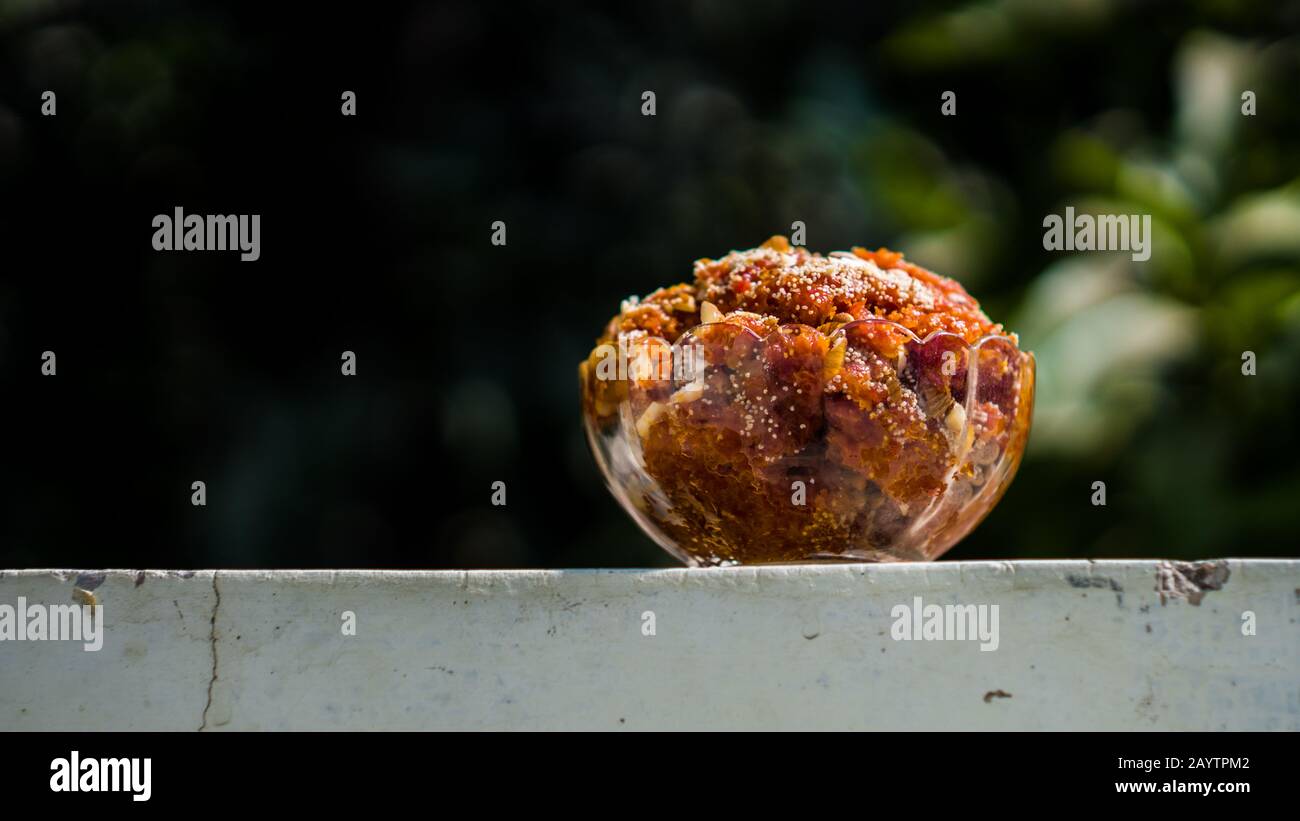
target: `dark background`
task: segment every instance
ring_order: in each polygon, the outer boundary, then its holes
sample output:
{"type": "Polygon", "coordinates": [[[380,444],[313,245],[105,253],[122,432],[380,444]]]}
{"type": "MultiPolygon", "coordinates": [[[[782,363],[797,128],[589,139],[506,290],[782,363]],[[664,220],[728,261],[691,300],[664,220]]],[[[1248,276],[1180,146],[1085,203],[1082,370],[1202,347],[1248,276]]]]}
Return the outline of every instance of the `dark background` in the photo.
{"type": "Polygon", "coordinates": [[[365,567],[647,566],[670,563],[605,492],[579,429],[576,366],[623,297],[691,278],[691,261],[753,246],[803,220],[812,250],[887,245],[962,282],[1038,356],[1040,381],[1035,429],[1022,471],[999,507],[949,558],[1294,556],[1300,516],[1296,397],[1300,368],[1300,2],[981,2],[977,4],[649,3],[593,8],[460,2],[359,6],[340,14],[268,4],[0,2],[0,567],[365,567]],[[1153,260],[1133,265],[1126,255],[1047,253],[1041,219],[1068,206],[1154,215],[1153,260]],[[180,205],[189,213],[261,214],[261,260],[242,264],[235,253],[155,253],[151,217],[180,205]],[[357,92],[358,117],[340,116],[341,91],[357,92]],[[190,506],[191,481],[207,482],[208,507],[190,506]],[[58,376],[40,376],[41,351],[57,352],[58,376]],[[340,376],[341,351],[357,352],[358,376],[340,376]],[[508,506],[489,505],[493,481],[508,482],[508,506]],[[57,117],[39,116],[44,89],[57,92],[57,117]],[[489,244],[491,222],[508,223],[508,246],[489,244]],[[1241,116],[1241,90],[1257,92],[1258,115],[1241,116]],[[942,91],[957,92],[957,117],[940,116],[942,91]],[[657,92],[657,117],[640,115],[642,91],[657,92]],[[1241,376],[1244,350],[1258,354],[1258,376],[1241,376]],[[1089,503],[1097,480],[1107,482],[1107,507],[1089,503]]]}

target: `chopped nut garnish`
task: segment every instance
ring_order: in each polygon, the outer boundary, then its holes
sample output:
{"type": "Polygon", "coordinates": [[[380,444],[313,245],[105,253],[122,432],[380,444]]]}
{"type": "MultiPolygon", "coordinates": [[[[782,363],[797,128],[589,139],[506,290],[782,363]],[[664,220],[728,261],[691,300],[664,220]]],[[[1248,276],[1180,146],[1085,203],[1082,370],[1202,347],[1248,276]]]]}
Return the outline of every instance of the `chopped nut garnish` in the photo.
{"type": "Polygon", "coordinates": [[[648,437],[650,429],[657,420],[661,417],[667,407],[662,402],[653,402],[646,409],[636,423],[637,432],[642,439],[648,437]]]}
{"type": "Polygon", "coordinates": [[[705,385],[703,380],[698,380],[682,387],[671,395],[670,403],[677,404],[695,401],[703,396],[705,389],[705,385]]]}
{"type": "Polygon", "coordinates": [[[948,412],[945,421],[947,428],[954,434],[959,434],[964,426],[966,418],[965,410],[961,404],[954,403],[948,412]]]}
{"type": "Polygon", "coordinates": [[[823,365],[823,380],[829,382],[842,368],[847,348],[847,340],[845,336],[841,335],[829,349],[823,365]]]}

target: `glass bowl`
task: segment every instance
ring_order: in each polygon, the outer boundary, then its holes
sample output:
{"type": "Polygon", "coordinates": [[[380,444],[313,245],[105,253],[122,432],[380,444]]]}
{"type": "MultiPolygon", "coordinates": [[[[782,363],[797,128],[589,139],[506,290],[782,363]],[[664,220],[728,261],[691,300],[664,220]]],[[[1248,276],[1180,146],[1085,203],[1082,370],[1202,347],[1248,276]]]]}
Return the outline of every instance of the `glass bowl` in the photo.
{"type": "Polygon", "coordinates": [[[730,320],[697,325],[673,342],[647,335],[598,346],[580,367],[585,432],[610,491],[650,537],[682,562],[695,566],[823,561],[902,561],[935,559],[971,531],[994,506],[1011,481],[1023,453],[1031,421],[1035,369],[1033,355],[1019,350],[1015,337],[990,334],[971,344],[956,334],[936,331],[923,339],[893,321],[871,318],[849,322],[829,333],[804,325],[783,325],[764,337],[730,320]]]}

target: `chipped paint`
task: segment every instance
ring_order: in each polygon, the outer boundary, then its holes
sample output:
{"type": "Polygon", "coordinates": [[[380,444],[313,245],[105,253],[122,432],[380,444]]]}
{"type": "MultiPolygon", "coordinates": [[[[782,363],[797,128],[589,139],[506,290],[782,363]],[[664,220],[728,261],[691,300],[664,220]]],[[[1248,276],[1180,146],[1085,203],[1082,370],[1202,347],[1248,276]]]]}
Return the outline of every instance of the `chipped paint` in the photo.
{"type": "Polygon", "coordinates": [[[1228,580],[1230,573],[1227,562],[1221,561],[1192,562],[1162,561],[1156,567],[1156,588],[1162,605],[1166,604],[1167,600],[1185,598],[1191,605],[1198,606],[1209,591],[1221,590],[1228,580]]]}

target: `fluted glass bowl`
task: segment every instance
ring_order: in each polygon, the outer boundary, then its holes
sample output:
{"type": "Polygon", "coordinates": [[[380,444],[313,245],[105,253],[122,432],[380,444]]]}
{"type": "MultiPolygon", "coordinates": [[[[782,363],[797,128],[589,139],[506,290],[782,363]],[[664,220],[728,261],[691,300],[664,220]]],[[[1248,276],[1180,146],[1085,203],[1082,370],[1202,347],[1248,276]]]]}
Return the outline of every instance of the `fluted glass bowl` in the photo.
{"type": "Polygon", "coordinates": [[[989,335],[971,344],[958,335],[939,331],[922,339],[898,323],[871,318],[849,322],[828,335],[805,325],[784,325],[765,337],[726,321],[697,325],[672,343],[652,336],[599,346],[580,367],[585,431],[611,492],[650,537],[682,562],[698,566],[817,561],[898,561],[935,559],[971,531],[999,500],[1019,465],[1031,423],[1035,360],[1009,336],[989,335]]]}

